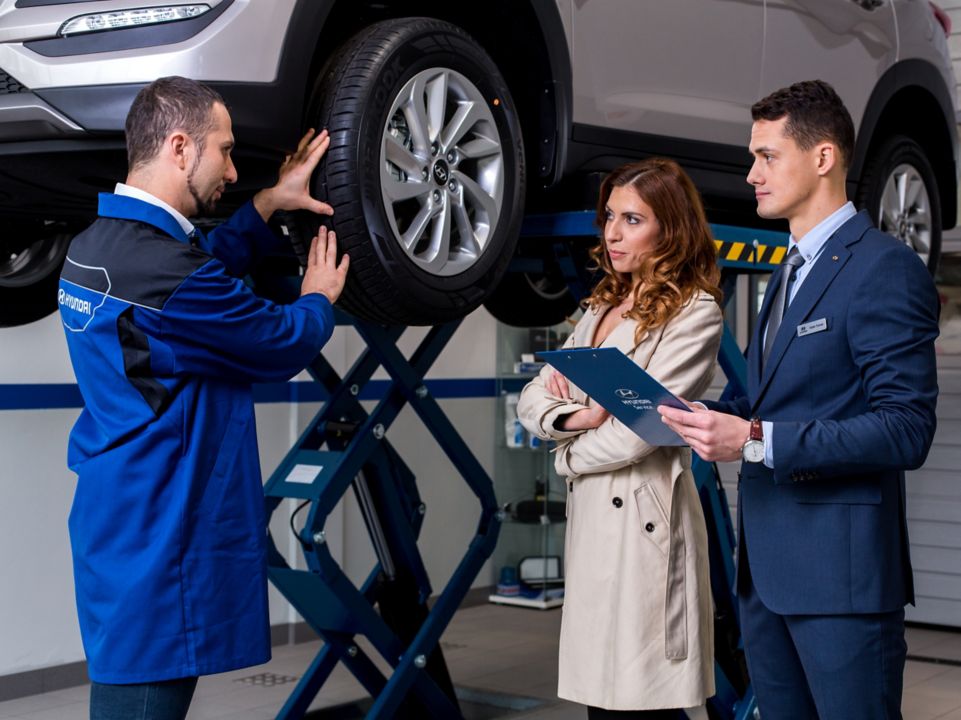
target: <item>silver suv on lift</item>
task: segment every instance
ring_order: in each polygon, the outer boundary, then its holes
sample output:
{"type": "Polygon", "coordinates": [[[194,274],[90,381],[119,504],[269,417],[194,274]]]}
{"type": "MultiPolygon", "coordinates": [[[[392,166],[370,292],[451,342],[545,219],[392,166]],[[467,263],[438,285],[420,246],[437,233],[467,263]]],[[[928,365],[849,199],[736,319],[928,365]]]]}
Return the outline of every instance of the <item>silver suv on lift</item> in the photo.
{"type": "Polygon", "coordinates": [[[675,157],[695,178],[714,221],[759,224],[746,178],[751,103],[774,89],[802,79],[823,78],[835,86],[853,114],[859,136],[849,178],[849,193],[888,230],[912,245],[933,270],[939,257],[941,230],[955,225],[957,182],[954,82],[946,39],[950,21],[928,0],[493,0],[482,5],[425,0],[212,0],[163,4],[129,0],[0,0],[0,326],[28,323],[54,310],[56,277],[71,235],[95,214],[96,195],[125,175],[122,128],[127,109],[140,87],[158,76],[180,74],[208,82],[225,96],[234,120],[240,180],[222,203],[229,209],[273,178],[278,160],[308,126],[330,128],[332,145],[314,180],[314,191],[335,205],[334,226],[353,266],[341,305],[358,316],[385,323],[430,324],[462,316],[483,303],[500,319],[519,325],[557,322],[575,306],[558,276],[549,244],[518,238],[523,212],[589,208],[598,175],[624,161],[654,154],[675,157]],[[506,272],[516,255],[528,258],[522,272],[506,272]]]}

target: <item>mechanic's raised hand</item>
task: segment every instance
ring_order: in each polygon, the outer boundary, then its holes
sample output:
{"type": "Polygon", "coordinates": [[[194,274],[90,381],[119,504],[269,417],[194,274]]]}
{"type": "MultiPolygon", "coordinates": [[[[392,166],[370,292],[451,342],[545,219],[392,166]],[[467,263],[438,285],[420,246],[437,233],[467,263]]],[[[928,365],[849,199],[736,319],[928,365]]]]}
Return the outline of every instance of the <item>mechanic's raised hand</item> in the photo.
{"type": "Polygon", "coordinates": [[[750,422],[736,416],[709,410],[701,406],[684,401],[693,412],[688,412],[667,406],[658,406],[657,411],[661,414],[663,422],[682,437],[687,444],[705,461],[714,462],[734,461],[741,458],[741,450],[750,435],[750,422]]]}
{"type": "Polygon", "coordinates": [[[313,239],[308,256],[308,261],[302,283],[301,296],[311,293],[320,293],[326,296],[332,304],[336,302],[344,288],[349,262],[349,256],[345,253],[338,265],[337,261],[336,236],[334,232],[321,227],[317,236],[313,239]]]}
{"type": "Polygon", "coordinates": [[[255,208],[266,222],[276,210],[305,210],[324,215],[332,215],[334,211],[331,206],[312,197],[309,188],[310,177],[329,145],[330,139],[326,129],[315,135],[315,130],[310,128],[299,142],[297,149],[293,154],[288,155],[280,167],[278,181],[273,187],[262,190],[255,195],[253,200],[255,208]]]}

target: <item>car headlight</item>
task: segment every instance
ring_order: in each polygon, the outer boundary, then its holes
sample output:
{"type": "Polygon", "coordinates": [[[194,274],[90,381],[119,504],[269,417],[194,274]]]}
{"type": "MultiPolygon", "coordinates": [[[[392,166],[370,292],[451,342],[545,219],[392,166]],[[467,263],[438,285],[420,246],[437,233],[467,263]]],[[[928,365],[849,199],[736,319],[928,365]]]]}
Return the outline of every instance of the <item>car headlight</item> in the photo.
{"type": "Polygon", "coordinates": [[[208,12],[212,7],[205,3],[195,3],[191,4],[159,6],[80,15],[66,21],[59,30],[58,34],[62,36],[159,24],[193,18],[208,12]]]}

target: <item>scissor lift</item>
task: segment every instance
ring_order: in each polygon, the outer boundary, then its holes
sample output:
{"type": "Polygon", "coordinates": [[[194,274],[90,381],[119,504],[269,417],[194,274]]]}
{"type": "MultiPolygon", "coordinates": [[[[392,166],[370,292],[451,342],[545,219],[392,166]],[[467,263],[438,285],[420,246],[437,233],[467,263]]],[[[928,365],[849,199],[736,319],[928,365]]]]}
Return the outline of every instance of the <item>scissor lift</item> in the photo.
{"type": "MultiPolygon", "coordinates": [[[[302,501],[295,514],[307,509],[304,524],[296,533],[306,560],[306,569],[291,568],[269,537],[268,577],[325,643],[277,716],[281,720],[301,718],[338,664],[342,662],[374,699],[366,718],[456,719],[462,717],[439,644],[440,638],[495,546],[501,522],[491,480],[441,409],[424,382],[425,375],[458,328],[459,321],[432,328],[408,360],[395,345],[405,328],[377,326],[337,313],[337,323],[353,325],[368,347],[343,377],[320,355],[307,370],[328,398],[264,486],[269,517],[286,498],[302,501]],[[386,438],[387,429],[409,403],[480,502],[477,529],[453,575],[430,606],[431,586],[416,544],[425,511],[412,473],[386,438]],[[361,587],[355,587],[332,556],[325,537],[325,522],[344,495],[354,490],[378,561],[361,587]],[[380,366],[391,377],[386,390],[370,413],[360,403],[365,387],[380,366]],[[391,669],[387,676],[355,639],[363,635],[391,669]]],[[[694,472],[707,523],[715,605],[717,695],[709,702],[709,714],[716,720],[745,720],[756,717],[756,707],[743,664],[734,591],[735,533],[717,468],[695,457],[694,472]]],[[[787,235],[714,224],[724,278],[725,301],[731,299],[736,273],[769,271],[784,257],[787,235]]],[[[522,233],[551,240],[573,293],[584,296],[588,280],[572,260],[567,243],[571,238],[595,236],[593,211],[528,217],[522,233]]],[[[727,395],[744,389],[746,369],[744,358],[729,328],[725,327],[719,360],[728,380],[727,395]]]]}
{"type": "Polygon", "coordinates": [[[338,324],[352,324],[368,347],[343,378],[319,355],[307,371],[326,391],[328,399],[265,485],[268,515],[286,498],[300,499],[309,507],[303,527],[297,532],[308,568],[292,569],[269,538],[269,578],[325,643],[277,717],[301,718],[337,664],[342,662],[375,700],[366,718],[461,718],[460,711],[439,645],[440,637],[496,543],[500,522],[491,480],[424,384],[424,376],[456,330],[460,321],[432,328],[408,361],[396,346],[403,327],[381,327],[338,315],[338,324]],[[416,544],[426,509],[419,496],[414,476],[385,436],[389,427],[406,404],[410,404],[477,497],[480,505],[476,532],[458,566],[429,609],[431,587],[416,544]],[[377,557],[377,564],[361,587],[355,587],[331,555],[325,536],[325,521],[346,492],[353,488],[377,557]],[[380,366],[391,376],[387,390],[372,411],[367,412],[359,401],[365,386],[380,366]],[[393,670],[387,678],[354,639],[363,635],[393,670]]]}

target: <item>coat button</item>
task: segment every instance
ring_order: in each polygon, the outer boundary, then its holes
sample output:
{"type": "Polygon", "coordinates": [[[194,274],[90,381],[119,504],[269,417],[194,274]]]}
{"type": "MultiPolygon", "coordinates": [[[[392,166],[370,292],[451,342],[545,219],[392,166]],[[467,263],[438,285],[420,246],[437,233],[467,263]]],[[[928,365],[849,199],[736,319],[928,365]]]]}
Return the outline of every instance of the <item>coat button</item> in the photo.
{"type": "Polygon", "coordinates": [[[612,501],[612,503],[616,509],[622,507],[623,503],[622,499],[618,497],[614,497],[612,501]]]}
{"type": "Polygon", "coordinates": [[[649,533],[650,533],[654,532],[655,528],[654,524],[650,522],[648,522],[645,526],[645,530],[649,533]]]}

